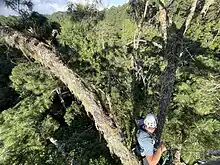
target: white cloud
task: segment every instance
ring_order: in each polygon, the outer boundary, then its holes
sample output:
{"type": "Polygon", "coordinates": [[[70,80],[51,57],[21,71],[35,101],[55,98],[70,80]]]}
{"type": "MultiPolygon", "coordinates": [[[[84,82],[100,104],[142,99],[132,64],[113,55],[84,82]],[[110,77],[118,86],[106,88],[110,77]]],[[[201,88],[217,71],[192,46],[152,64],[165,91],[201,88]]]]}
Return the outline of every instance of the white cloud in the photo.
{"type": "Polygon", "coordinates": [[[44,14],[48,14],[58,11],[66,11],[67,9],[68,3],[80,3],[84,4],[89,3],[91,3],[95,0],[33,0],[34,6],[34,10],[38,11],[40,13],[44,14]]]}
{"type": "Polygon", "coordinates": [[[68,0],[33,0],[34,6],[34,8],[33,9],[38,12],[42,14],[50,14],[57,11],[66,11],[67,7],[68,0]]]}
{"type": "Polygon", "coordinates": [[[86,3],[91,4],[96,0],[68,0],[70,2],[75,3],[88,4],[86,3]]]}
{"type": "Polygon", "coordinates": [[[63,4],[57,4],[53,3],[55,4],[48,4],[56,11],[66,11],[67,9],[67,4],[61,5],[63,4]]]}

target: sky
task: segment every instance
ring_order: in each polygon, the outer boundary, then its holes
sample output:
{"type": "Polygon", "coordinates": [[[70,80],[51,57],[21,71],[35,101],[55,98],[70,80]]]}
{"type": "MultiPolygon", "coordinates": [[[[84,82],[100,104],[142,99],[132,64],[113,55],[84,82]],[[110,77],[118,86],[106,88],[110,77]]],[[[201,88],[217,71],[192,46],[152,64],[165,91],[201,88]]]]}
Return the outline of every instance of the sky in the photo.
{"type": "MultiPolygon", "coordinates": [[[[67,7],[67,5],[69,2],[78,3],[78,2],[83,3],[90,2],[93,0],[32,0],[33,4],[34,2],[34,6],[33,10],[38,12],[42,14],[50,14],[54,12],[61,11],[66,11],[67,7]]],[[[129,1],[127,0],[102,0],[103,5],[101,5],[101,8],[115,6],[121,5],[129,1]]],[[[13,11],[5,7],[3,0],[0,0],[0,15],[4,15],[6,16],[11,15],[15,15],[17,14],[13,11]]]]}

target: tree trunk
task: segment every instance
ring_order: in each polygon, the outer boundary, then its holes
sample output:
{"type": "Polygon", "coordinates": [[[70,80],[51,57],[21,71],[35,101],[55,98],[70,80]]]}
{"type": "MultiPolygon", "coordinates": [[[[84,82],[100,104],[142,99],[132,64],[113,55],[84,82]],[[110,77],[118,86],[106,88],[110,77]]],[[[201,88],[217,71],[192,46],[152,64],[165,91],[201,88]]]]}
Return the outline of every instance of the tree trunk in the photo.
{"type": "Polygon", "coordinates": [[[158,127],[156,131],[157,136],[160,140],[163,130],[163,128],[164,126],[167,113],[167,109],[170,102],[174,87],[174,83],[176,79],[176,71],[178,67],[178,63],[174,61],[169,61],[168,59],[168,64],[162,76],[161,77],[161,89],[159,103],[159,110],[157,118],[158,118],[158,127]]]}
{"type": "Polygon", "coordinates": [[[91,114],[93,117],[96,127],[103,135],[106,141],[111,153],[116,154],[120,159],[123,164],[128,165],[137,165],[138,163],[137,159],[125,146],[122,141],[122,137],[121,130],[115,126],[113,128],[112,124],[114,121],[110,119],[110,117],[105,113],[104,108],[101,103],[103,101],[99,99],[95,93],[93,88],[87,84],[75,73],[63,64],[63,63],[56,55],[49,46],[44,43],[40,42],[36,39],[32,37],[26,37],[23,33],[19,32],[7,27],[0,27],[0,35],[5,41],[8,45],[13,46],[21,50],[25,54],[33,58],[49,69],[50,71],[64,83],[65,83],[75,96],[77,96],[82,102],[88,115],[91,114]]]}
{"type": "MultiPolygon", "coordinates": [[[[183,39],[186,32],[195,14],[195,12],[197,5],[198,0],[191,0],[193,1],[187,17],[182,25],[180,29],[177,29],[175,22],[169,21],[169,17],[165,6],[164,0],[158,0],[159,2],[159,19],[161,28],[161,32],[164,42],[164,56],[167,60],[168,64],[162,76],[161,77],[161,88],[159,104],[158,120],[159,120],[158,124],[158,128],[156,132],[158,138],[161,138],[162,133],[165,122],[167,111],[168,106],[170,102],[174,87],[174,85],[176,78],[176,72],[178,68],[179,60],[183,52],[183,39]]],[[[212,4],[213,0],[210,0],[210,5],[212,4]]]]}

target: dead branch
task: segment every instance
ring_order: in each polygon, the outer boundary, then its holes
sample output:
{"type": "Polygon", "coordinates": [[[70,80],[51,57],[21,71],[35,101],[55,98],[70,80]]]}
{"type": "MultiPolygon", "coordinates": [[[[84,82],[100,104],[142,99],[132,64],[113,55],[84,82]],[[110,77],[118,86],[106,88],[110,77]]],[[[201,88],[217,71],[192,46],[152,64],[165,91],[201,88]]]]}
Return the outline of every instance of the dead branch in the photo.
{"type": "Polygon", "coordinates": [[[184,23],[181,28],[183,32],[183,34],[184,36],[192,20],[195,13],[196,8],[198,0],[193,0],[193,2],[191,6],[190,12],[184,23]]]}
{"type": "Polygon", "coordinates": [[[170,8],[173,4],[175,0],[171,0],[167,6],[166,9],[170,8]]]}
{"type": "Polygon", "coordinates": [[[204,17],[209,9],[209,7],[216,1],[214,0],[206,0],[205,5],[204,3],[203,10],[202,8],[200,15],[201,13],[202,17],[204,17]]]}
{"type": "Polygon", "coordinates": [[[137,50],[139,46],[139,42],[141,34],[143,23],[146,16],[147,11],[149,3],[149,1],[146,1],[145,8],[143,15],[138,25],[137,31],[136,32],[134,36],[134,49],[137,50]],[[137,36],[137,40],[136,38],[137,36]]]}
{"type": "Polygon", "coordinates": [[[159,20],[160,22],[162,35],[164,40],[165,44],[167,43],[167,34],[168,22],[169,18],[168,18],[166,9],[164,4],[164,0],[158,0],[159,4],[159,20]]]}
{"type": "MultiPolygon", "coordinates": [[[[163,48],[161,44],[151,41],[145,40],[140,39],[139,42],[150,45],[152,45],[159,48],[160,49],[162,49],[163,48]]],[[[132,41],[128,43],[124,46],[129,46],[129,45],[133,44],[134,41],[132,41]]]]}

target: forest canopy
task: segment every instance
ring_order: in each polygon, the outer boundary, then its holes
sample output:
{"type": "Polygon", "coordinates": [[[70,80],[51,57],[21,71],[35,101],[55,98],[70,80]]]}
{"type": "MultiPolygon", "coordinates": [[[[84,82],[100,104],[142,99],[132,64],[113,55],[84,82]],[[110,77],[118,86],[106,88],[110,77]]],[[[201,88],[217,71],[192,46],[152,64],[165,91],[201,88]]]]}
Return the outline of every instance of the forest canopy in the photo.
{"type": "Polygon", "coordinates": [[[208,155],[209,151],[220,150],[220,32],[220,8],[218,0],[201,0],[147,1],[141,0],[131,1],[121,6],[98,10],[97,3],[84,5],[80,4],[69,4],[67,12],[57,12],[50,15],[43,15],[33,10],[33,3],[29,1],[5,0],[7,6],[18,12],[19,16],[0,16],[0,165],[17,164],[63,165],[76,163],[84,165],[107,165],[134,164],[138,162],[132,150],[136,142],[136,127],[135,120],[145,116],[149,113],[157,114],[158,124],[156,136],[166,142],[167,149],[172,150],[175,164],[191,164],[198,159],[210,161],[220,157],[208,155]],[[179,157],[175,156],[180,153],[179,157]]]}

